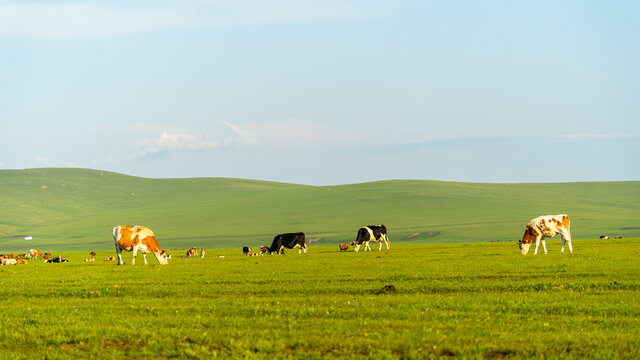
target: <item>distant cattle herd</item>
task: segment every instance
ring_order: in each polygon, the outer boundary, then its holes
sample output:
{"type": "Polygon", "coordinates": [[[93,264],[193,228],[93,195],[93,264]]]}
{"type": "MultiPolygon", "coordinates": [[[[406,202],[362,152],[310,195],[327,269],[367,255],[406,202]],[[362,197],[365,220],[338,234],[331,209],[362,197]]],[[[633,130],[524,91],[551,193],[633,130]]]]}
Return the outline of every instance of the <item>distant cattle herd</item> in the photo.
{"type": "MultiPolygon", "coordinates": [[[[119,225],[111,229],[115,245],[117,257],[104,258],[105,262],[117,259],[119,265],[123,265],[121,254],[123,250],[133,252],[131,264],[134,266],[138,249],[142,252],[145,266],[147,263],[146,252],[152,253],[160,264],[165,265],[171,257],[166,250],[161,248],[151,230],[143,226],[135,226],[119,225]]],[[[567,214],[541,216],[533,219],[526,225],[522,240],[518,244],[522,255],[526,255],[531,245],[535,242],[534,255],[537,254],[541,242],[545,255],[547,252],[545,238],[550,238],[560,234],[562,238],[561,253],[568,245],[569,253],[573,253],[570,231],[570,220],[567,214]]],[[[259,246],[259,252],[254,252],[247,246],[243,246],[243,256],[249,256],[284,254],[284,249],[291,249],[298,248],[299,253],[307,253],[307,247],[304,232],[279,234],[275,236],[270,246],[259,246]]],[[[358,229],[355,241],[350,243],[356,253],[364,246],[364,251],[371,251],[370,242],[378,242],[380,252],[384,244],[390,251],[390,242],[385,225],[368,225],[358,229]]],[[[36,249],[31,249],[27,254],[0,254],[1,265],[16,265],[28,263],[25,258],[34,259],[42,258],[45,263],[58,263],[69,262],[59,255],[54,257],[49,253],[42,253],[36,249]]],[[[199,257],[205,258],[205,250],[201,248],[199,256],[196,246],[188,249],[183,258],[199,257]]],[[[96,252],[89,252],[91,257],[84,260],[86,262],[95,262],[96,252]]],[[[349,245],[340,242],[339,251],[349,251],[349,245]]],[[[599,238],[608,240],[608,236],[604,235],[599,238]]]]}

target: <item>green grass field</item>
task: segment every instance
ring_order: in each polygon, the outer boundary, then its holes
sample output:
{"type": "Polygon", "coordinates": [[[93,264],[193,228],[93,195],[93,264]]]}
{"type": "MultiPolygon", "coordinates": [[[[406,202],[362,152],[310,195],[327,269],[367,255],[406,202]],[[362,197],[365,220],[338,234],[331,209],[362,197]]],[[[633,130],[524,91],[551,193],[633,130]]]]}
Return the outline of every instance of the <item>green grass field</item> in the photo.
{"type": "MultiPolygon", "coordinates": [[[[502,358],[631,359],[640,358],[640,269],[639,238],[616,240],[574,240],[574,254],[560,254],[560,240],[548,241],[549,255],[521,256],[515,243],[393,244],[390,251],[340,253],[337,246],[313,246],[306,255],[291,251],[282,256],[243,257],[240,250],[208,250],[206,258],[181,259],[175,250],[168,266],[159,266],[152,255],[149,265],[121,266],[101,261],[116,251],[100,252],[96,263],[84,263],[87,252],[62,253],[71,262],[62,264],[46,264],[34,260],[25,265],[0,267],[0,307],[4,324],[0,329],[3,359],[80,358],[134,359],[145,358],[306,358],[461,358],[498,359],[502,358]],[[395,290],[382,290],[392,284],[395,290]]],[[[124,260],[129,264],[132,254],[124,252],[124,260]]]]}
{"type": "Polygon", "coordinates": [[[429,243],[518,241],[527,222],[538,215],[568,213],[572,220],[573,239],[594,238],[603,234],[628,237],[640,236],[640,182],[612,182],[541,184],[482,184],[408,180],[321,187],[236,179],[212,178],[182,179],[145,179],[97,170],[75,169],[0,170],[0,252],[23,252],[35,248],[45,251],[74,251],[109,250],[113,248],[111,228],[119,224],[145,225],[153,230],[162,246],[169,249],[184,249],[190,247],[223,248],[268,245],[277,233],[303,231],[309,239],[317,240],[311,246],[352,242],[360,225],[381,224],[387,225],[392,243],[429,243]],[[34,236],[32,241],[24,241],[24,235],[34,236]]]}

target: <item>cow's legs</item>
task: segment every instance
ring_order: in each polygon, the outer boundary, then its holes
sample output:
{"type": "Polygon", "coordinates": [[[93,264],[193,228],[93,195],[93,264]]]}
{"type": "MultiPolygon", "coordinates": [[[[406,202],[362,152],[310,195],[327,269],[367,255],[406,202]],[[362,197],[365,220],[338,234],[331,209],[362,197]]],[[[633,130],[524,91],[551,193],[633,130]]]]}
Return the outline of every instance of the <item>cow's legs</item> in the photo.
{"type": "Polygon", "coordinates": [[[307,253],[307,248],[306,244],[303,244],[303,247],[304,253],[307,253]]]}
{"type": "Polygon", "coordinates": [[[390,242],[387,235],[385,235],[384,238],[386,245],[386,246],[389,251],[390,247],[390,242]]]}
{"type": "Polygon", "coordinates": [[[539,245],[541,240],[541,236],[537,236],[536,239],[535,244],[535,248],[534,255],[536,255],[538,250],[539,245]]]}
{"type": "Polygon", "coordinates": [[[366,243],[365,241],[365,247],[364,251],[366,251],[368,248],[370,252],[371,250],[370,245],[368,240],[366,243]]]}
{"type": "Polygon", "coordinates": [[[118,261],[118,265],[124,265],[123,260],[122,262],[121,252],[122,254],[122,250],[117,244],[115,245],[116,247],[118,261]]]}
{"type": "Polygon", "coordinates": [[[379,240],[379,251],[381,251],[383,245],[383,241],[382,238],[380,242],[379,240]]]}
{"type": "Polygon", "coordinates": [[[562,232],[561,235],[563,240],[562,244],[561,253],[565,253],[564,252],[565,243],[567,243],[569,248],[570,253],[572,253],[572,246],[570,234],[567,232],[562,232]]]}
{"type": "Polygon", "coordinates": [[[545,254],[547,254],[546,242],[545,243],[544,237],[541,241],[543,248],[545,254]]]}
{"type": "Polygon", "coordinates": [[[138,247],[137,245],[132,247],[132,251],[133,255],[132,256],[132,260],[131,264],[134,265],[135,265],[136,256],[138,251],[139,245],[138,247]]]}
{"type": "Polygon", "coordinates": [[[148,265],[146,257],[146,252],[144,251],[142,252],[143,256],[144,264],[147,265],[148,265]]]}

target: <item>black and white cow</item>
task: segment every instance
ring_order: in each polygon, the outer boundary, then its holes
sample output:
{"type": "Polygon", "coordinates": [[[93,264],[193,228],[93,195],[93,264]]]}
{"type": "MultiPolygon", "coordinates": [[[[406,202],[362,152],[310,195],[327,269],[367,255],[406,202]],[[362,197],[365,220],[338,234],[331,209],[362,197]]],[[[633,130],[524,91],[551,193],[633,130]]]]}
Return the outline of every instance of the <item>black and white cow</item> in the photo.
{"type": "Polygon", "coordinates": [[[275,237],[269,250],[269,253],[273,254],[273,253],[277,254],[279,253],[284,254],[284,248],[292,249],[296,247],[299,248],[299,253],[301,253],[303,249],[306,254],[307,248],[305,242],[305,234],[301,232],[297,233],[292,233],[280,234],[275,237]]]}
{"type": "Polygon", "coordinates": [[[387,228],[383,225],[373,225],[361,227],[358,231],[356,241],[351,243],[354,247],[355,252],[358,252],[361,245],[363,244],[365,245],[364,252],[368,249],[371,251],[369,244],[371,241],[380,243],[379,247],[379,251],[381,251],[383,242],[385,243],[388,250],[390,249],[390,242],[387,235],[387,228]]]}

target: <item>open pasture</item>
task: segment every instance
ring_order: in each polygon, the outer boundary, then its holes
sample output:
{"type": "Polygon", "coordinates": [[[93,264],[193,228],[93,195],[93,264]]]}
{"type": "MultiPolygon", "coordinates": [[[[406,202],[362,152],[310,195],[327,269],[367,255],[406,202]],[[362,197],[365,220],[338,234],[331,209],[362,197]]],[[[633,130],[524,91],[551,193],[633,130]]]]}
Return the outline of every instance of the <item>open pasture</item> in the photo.
{"type": "MultiPolygon", "coordinates": [[[[515,243],[480,243],[401,245],[392,243],[391,251],[339,252],[338,246],[311,246],[307,255],[288,250],[284,256],[243,257],[240,249],[208,250],[205,258],[179,258],[185,252],[174,250],[168,266],[160,266],[152,256],[149,265],[119,266],[101,261],[116,251],[98,252],[95,263],[83,263],[89,252],[61,254],[71,262],[63,264],[43,264],[41,260],[31,261],[26,265],[0,267],[0,307],[4,324],[0,329],[3,356],[7,358],[222,358],[438,358],[451,356],[473,358],[640,358],[638,343],[640,336],[640,238],[617,240],[574,240],[575,254],[560,254],[560,240],[548,240],[549,255],[521,256],[515,243]]],[[[122,258],[129,264],[132,255],[126,252],[122,258]]]]}

